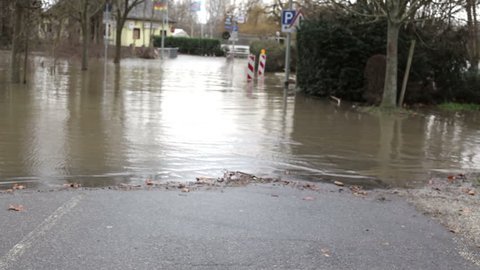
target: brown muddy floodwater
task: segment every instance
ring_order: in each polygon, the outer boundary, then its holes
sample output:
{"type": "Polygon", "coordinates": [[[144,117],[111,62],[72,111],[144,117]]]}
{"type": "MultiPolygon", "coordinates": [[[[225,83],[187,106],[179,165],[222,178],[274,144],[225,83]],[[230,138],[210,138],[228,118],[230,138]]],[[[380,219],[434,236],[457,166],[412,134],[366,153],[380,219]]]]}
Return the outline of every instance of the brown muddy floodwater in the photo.
{"type": "Polygon", "coordinates": [[[109,62],[106,73],[102,60],[91,60],[89,72],[79,71],[79,62],[60,60],[55,74],[51,74],[52,59],[40,56],[32,57],[27,85],[12,85],[8,83],[8,52],[0,54],[0,182],[6,187],[15,182],[26,182],[37,188],[57,186],[69,181],[79,182],[86,186],[105,186],[123,183],[141,183],[147,178],[159,180],[193,180],[198,176],[221,176],[224,169],[242,171],[257,175],[324,181],[340,179],[346,182],[374,186],[381,184],[392,186],[406,186],[424,184],[431,173],[456,172],[477,173],[480,162],[479,113],[423,112],[417,115],[387,116],[359,112],[349,104],[343,102],[339,107],[334,103],[296,94],[284,98],[281,75],[267,74],[265,81],[249,85],[245,79],[246,60],[236,59],[233,63],[221,58],[196,57],[180,55],[177,59],[157,60],[125,59],[118,68],[109,62]]]}

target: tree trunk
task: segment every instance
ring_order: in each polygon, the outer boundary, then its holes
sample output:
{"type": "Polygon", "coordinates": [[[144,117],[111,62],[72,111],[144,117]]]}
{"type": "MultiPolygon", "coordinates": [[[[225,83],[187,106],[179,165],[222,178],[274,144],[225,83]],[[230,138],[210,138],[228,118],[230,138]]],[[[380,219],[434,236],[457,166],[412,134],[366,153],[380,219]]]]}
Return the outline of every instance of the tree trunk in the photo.
{"type": "Polygon", "coordinates": [[[20,77],[20,52],[22,28],[23,14],[24,12],[20,2],[18,0],[15,6],[15,16],[14,31],[12,41],[11,64],[10,62],[11,68],[11,83],[20,83],[21,78],[20,77]]]}
{"type": "Polygon", "coordinates": [[[24,28],[23,33],[24,31],[24,43],[25,41],[24,48],[24,56],[23,75],[23,83],[26,84],[27,82],[28,62],[29,49],[30,25],[30,11],[27,7],[26,12],[26,19],[24,23],[24,28]]]}
{"type": "Polygon", "coordinates": [[[403,105],[406,89],[408,82],[411,65],[413,59],[414,49],[415,51],[416,40],[412,38],[411,42],[408,55],[407,64],[405,70],[405,72],[403,81],[400,95],[398,105],[399,107],[403,107],[403,105]]]}
{"type": "Polygon", "coordinates": [[[81,70],[85,71],[88,70],[88,57],[89,33],[88,35],[89,30],[87,29],[89,29],[88,25],[84,25],[87,23],[82,23],[82,63],[81,70]]]}
{"type": "Polygon", "coordinates": [[[386,68],[384,91],[382,100],[381,107],[386,108],[395,108],[397,103],[396,104],[397,96],[397,81],[398,59],[398,38],[400,26],[401,24],[397,22],[393,22],[390,20],[388,21],[387,38],[386,68]]]}
{"type": "Polygon", "coordinates": [[[114,63],[116,64],[120,63],[121,59],[121,37],[125,20],[117,20],[116,30],[115,45],[115,52],[114,63]]]}
{"type": "Polygon", "coordinates": [[[470,65],[470,71],[477,72],[478,70],[479,57],[478,56],[478,40],[477,29],[476,8],[476,4],[474,0],[467,0],[466,3],[467,22],[468,36],[468,54],[470,65]]]}

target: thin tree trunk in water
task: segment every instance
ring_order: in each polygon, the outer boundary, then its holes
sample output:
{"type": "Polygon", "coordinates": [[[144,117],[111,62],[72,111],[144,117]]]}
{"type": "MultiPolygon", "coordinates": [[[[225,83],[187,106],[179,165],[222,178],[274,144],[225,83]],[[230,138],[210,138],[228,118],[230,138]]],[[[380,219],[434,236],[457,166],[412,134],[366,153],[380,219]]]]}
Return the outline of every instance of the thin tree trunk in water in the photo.
{"type": "Polygon", "coordinates": [[[82,23],[81,21],[82,27],[82,65],[81,70],[85,71],[88,70],[88,55],[89,35],[89,22],[87,12],[87,7],[85,6],[84,12],[82,15],[82,23]]]}
{"type": "MultiPolygon", "coordinates": [[[[151,15],[150,21],[149,38],[149,43],[148,47],[151,48],[153,48],[153,23],[154,13],[154,9],[152,6],[151,15]]],[[[162,30],[163,32],[163,27],[162,30]]]]}
{"type": "Polygon", "coordinates": [[[124,26],[125,20],[117,20],[116,30],[115,45],[115,52],[114,63],[118,64],[121,60],[121,38],[123,27],[124,26]]]}
{"type": "Polygon", "coordinates": [[[473,43],[474,49],[474,61],[472,64],[473,67],[474,65],[474,71],[478,72],[479,58],[479,51],[478,32],[478,24],[476,10],[476,5],[477,5],[476,1],[473,1],[472,10],[473,22],[473,26],[474,30],[473,31],[474,34],[473,38],[474,44],[473,43]]]}
{"type": "Polygon", "coordinates": [[[406,90],[407,84],[408,84],[409,74],[413,57],[414,52],[416,43],[416,41],[414,38],[412,41],[411,39],[411,44],[409,50],[408,58],[407,61],[407,65],[405,71],[404,78],[400,95],[398,106],[401,107],[403,106],[404,98],[406,90]]]}
{"type": "Polygon", "coordinates": [[[89,27],[83,23],[82,24],[82,65],[81,70],[85,71],[88,70],[88,31],[89,33],[88,29],[89,27]]]}
{"type": "Polygon", "coordinates": [[[468,53],[470,65],[470,71],[478,71],[478,42],[476,12],[476,5],[475,0],[467,0],[466,5],[467,18],[468,40],[468,53]]]}
{"type": "Polygon", "coordinates": [[[27,82],[27,74],[28,68],[27,70],[28,64],[28,53],[29,47],[28,49],[29,41],[29,26],[30,28],[29,22],[29,18],[30,12],[27,8],[26,13],[26,18],[24,30],[25,34],[24,32],[25,37],[24,40],[25,44],[24,51],[24,58],[23,77],[23,83],[26,84],[27,82]]]}
{"type": "MultiPolygon", "coordinates": [[[[146,41],[145,40],[145,30],[146,30],[144,25],[143,25],[142,29],[142,33],[143,43],[141,44],[145,45],[146,41]]],[[[143,13],[143,18],[147,18],[146,9],[147,5],[146,7],[147,4],[145,0],[144,4],[143,13]]]]}
{"type": "Polygon", "coordinates": [[[23,9],[18,0],[15,6],[15,16],[14,31],[12,40],[11,65],[11,83],[20,83],[20,63],[19,50],[21,37],[22,27],[21,27],[23,16],[23,9]]]}
{"type": "Polygon", "coordinates": [[[397,81],[398,59],[398,38],[400,26],[400,23],[392,22],[389,20],[388,24],[387,37],[386,69],[384,91],[382,100],[381,107],[388,108],[396,108],[397,92],[397,81]]]}

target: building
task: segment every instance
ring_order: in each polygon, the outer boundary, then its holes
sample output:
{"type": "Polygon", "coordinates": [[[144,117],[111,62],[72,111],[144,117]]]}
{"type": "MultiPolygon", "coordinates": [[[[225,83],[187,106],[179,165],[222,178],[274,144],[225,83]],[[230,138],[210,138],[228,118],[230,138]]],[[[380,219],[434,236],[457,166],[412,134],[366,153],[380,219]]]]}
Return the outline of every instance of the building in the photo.
{"type": "MultiPolygon", "coordinates": [[[[168,18],[168,11],[166,6],[157,6],[156,10],[153,3],[158,1],[147,0],[141,4],[134,7],[127,17],[127,19],[123,27],[121,42],[122,46],[145,47],[149,46],[151,36],[160,36],[164,32],[166,36],[171,36],[174,28],[175,21],[168,18]]],[[[110,44],[115,45],[116,26],[114,22],[111,26],[112,28],[110,32],[110,44]]]]}

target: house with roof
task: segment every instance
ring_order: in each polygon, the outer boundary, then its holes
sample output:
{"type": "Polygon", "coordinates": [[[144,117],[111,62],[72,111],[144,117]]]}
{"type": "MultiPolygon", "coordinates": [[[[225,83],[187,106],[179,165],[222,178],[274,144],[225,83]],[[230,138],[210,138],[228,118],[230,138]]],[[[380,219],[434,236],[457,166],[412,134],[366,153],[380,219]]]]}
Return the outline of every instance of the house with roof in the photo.
{"type": "MultiPolygon", "coordinates": [[[[168,7],[158,5],[158,1],[150,0],[145,0],[142,4],[135,6],[128,15],[122,32],[121,43],[122,46],[144,47],[148,47],[152,36],[159,36],[165,33],[165,36],[172,36],[175,21],[168,18],[168,7]]],[[[114,45],[116,37],[115,23],[113,22],[110,33],[110,44],[114,45]]]]}

